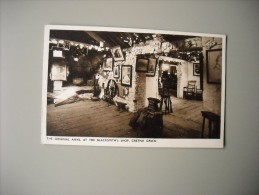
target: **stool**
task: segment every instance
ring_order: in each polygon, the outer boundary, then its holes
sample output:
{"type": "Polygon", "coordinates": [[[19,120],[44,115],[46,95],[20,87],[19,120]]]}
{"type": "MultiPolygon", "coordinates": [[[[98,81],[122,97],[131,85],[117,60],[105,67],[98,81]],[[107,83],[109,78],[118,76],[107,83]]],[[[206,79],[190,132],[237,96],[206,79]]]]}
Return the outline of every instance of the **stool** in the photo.
{"type": "Polygon", "coordinates": [[[203,122],[201,134],[201,138],[205,137],[204,136],[205,120],[206,119],[208,119],[209,123],[209,138],[219,138],[220,121],[220,116],[214,113],[207,111],[201,111],[203,118],[203,122]],[[212,127],[212,123],[213,125],[213,130],[212,127]],[[213,136],[212,134],[213,132],[213,136]]]}
{"type": "Polygon", "coordinates": [[[169,113],[168,114],[173,112],[172,105],[172,103],[169,95],[161,95],[161,97],[160,110],[162,111],[163,104],[165,104],[165,114],[169,113]]]}

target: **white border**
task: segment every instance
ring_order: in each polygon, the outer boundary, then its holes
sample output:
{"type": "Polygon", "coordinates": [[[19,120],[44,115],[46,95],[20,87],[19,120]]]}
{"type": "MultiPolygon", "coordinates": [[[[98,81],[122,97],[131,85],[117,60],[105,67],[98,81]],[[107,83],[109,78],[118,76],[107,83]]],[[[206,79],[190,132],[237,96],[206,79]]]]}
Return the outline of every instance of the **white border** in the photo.
{"type": "Polygon", "coordinates": [[[129,147],[147,147],[170,148],[224,148],[225,105],[225,93],[226,49],[226,35],[212,34],[201,33],[183,32],[160,30],[125,28],[103,27],[84,26],[52,25],[45,25],[44,36],[44,46],[42,84],[42,102],[41,125],[41,140],[42,144],[74,145],[95,146],[129,147]],[[222,71],[221,94],[221,122],[220,139],[183,139],[179,138],[175,139],[140,138],[122,138],[100,137],[78,137],[50,136],[46,136],[46,125],[47,103],[47,87],[48,79],[47,81],[48,66],[49,44],[49,37],[50,30],[55,30],[75,30],[96,31],[119,32],[153,33],[159,34],[184,35],[196,36],[213,37],[222,38],[222,71]]]}

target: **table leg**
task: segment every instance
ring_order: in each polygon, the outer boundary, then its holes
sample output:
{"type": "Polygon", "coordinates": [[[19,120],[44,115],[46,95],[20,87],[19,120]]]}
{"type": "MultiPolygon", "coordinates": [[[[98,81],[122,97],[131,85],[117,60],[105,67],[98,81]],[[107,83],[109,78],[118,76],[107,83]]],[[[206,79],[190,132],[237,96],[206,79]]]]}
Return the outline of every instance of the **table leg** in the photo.
{"type": "Polygon", "coordinates": [[[212,123],[210,119],[209,121],[209,138],[211,138],[212,132],[212,123]]]}
{"type": "Polygon", "coordinates": [[[203,122],[201,134],[201,138],[205,137],[204,136],[204,132],[205,124],[205,117],[203,117],[203,122]]]}

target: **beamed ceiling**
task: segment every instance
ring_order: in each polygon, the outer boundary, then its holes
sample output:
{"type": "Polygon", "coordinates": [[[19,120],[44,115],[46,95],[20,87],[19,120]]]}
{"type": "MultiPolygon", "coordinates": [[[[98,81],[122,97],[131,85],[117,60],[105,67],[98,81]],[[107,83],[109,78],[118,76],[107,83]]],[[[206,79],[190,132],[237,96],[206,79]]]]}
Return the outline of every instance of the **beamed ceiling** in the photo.
{"type": "Polygon", "coordinates": [[[129,40],[137,42],[135,43],[144,42],[153,39],[153,36],[160,36],[165,40],[163,41],[168,41],[170,42],[183,40],[185,39],[194,37],[194,36],[172,35],[158,35],[147,33],[137,33],[115,32],[111,32],[89,31],[67,30],[51,30],[50,33],[50,38],[61,39],[77,42],[93,45],[99,45],[100,41],[104,42],[104,46],[109,47],[120,46],[123,48],[128,48],[132,45],[128,43],[131,41],[129,40]]]}

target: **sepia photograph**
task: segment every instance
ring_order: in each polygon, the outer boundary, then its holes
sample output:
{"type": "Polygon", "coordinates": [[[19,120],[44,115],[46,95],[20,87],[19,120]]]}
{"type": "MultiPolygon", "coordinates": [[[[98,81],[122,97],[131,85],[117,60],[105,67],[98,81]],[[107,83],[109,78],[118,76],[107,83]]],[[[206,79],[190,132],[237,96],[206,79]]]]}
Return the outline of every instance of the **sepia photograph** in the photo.
{"type": "Polygon", "coordinates": [[[48,25],[45,28],[43,74],[42,97],[42,131],[41,138],[43,144],[53,144],[99,146],[134,147],[173,147],[206,148],[224,148],[225,81],[225,63],[226,35],[142,29],[78,26],[48,25]]]}
{"type": "Polygon", "coordinates": [[[132,66],[130,65],[122,65],[121,69],[123,70],[121,70],[122,74],[122,80],[121,85],[124,86],[129,86],[130,88],[132,81],[132,66]]]}
{"type": "Polygon", "coordinates": [[[111,47],[111,52],[113,57],[115,61],[119,61],[124,60],[124,57],[120,46],[116,46],[112,48],[111,47]]]}
{"type": "Polygon", "coordinates": [[[103,66],[103,70],[108,71],[112,71],[113,69],[113,58],[106,58],[104,61],[103,66]]]}
{"type": "Polygon", "coordinates": [[[119,78],[120,77],[120,73],[121,69],[120,71],[120,65],[116,65],[118,66],[115,66],[113,71],[115,72],[113,74],[114,78],[119,78]]]}
{"type": "Polygon", "coordinates": [[[221,49],[217,49],[215,50],[208,50],[206,51],[207,69],[207,78],[209,83],[221,83],[221,77],[222,59],[222,51],[221,49]]]}
{"type": "Polygon", "coordinates": [[[198,63],[193,63],[193,76],[200,76],[200,64],[198,63]]]}
{"type": "Polygon", "coordinates": [[[142,57],[138,57],[136,61],[136,72],[142,72],[146,73],[148,70],[148,66],[149,60],[146,58],[142,57]]]}

